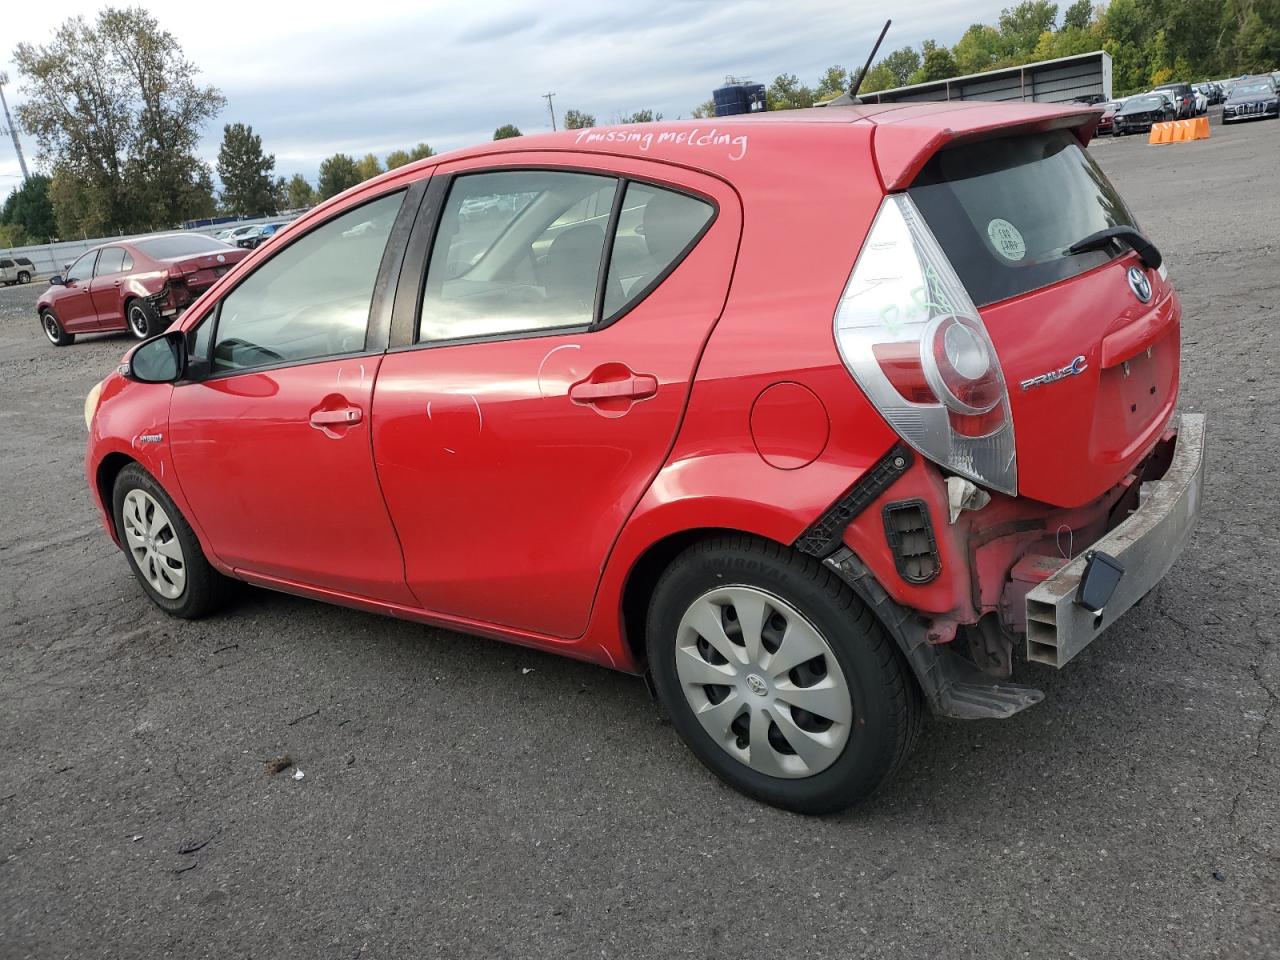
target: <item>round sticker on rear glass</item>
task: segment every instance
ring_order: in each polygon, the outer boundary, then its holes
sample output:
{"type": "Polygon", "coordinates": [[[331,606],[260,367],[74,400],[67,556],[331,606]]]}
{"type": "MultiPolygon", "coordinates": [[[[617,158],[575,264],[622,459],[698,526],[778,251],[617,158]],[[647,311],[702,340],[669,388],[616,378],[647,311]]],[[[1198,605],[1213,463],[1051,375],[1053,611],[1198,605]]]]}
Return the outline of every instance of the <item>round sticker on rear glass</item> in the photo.
{"type": "Polygon", "coordinates": [[[1023,237],[1016,227],[1007,220],[996,218],[989,222],[987,230],[988,236],[995,251],[1005,258],[1011,261],[1019,261],[1024,258],[1026,251],[1025,243],[1023,237]]]}

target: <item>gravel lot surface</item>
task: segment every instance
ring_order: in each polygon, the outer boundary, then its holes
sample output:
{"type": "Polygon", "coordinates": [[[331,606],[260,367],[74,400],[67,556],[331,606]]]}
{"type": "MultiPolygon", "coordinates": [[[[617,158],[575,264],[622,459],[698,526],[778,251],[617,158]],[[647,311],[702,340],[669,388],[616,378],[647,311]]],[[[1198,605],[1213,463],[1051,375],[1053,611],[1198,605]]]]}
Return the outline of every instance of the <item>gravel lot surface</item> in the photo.
{"type": "Polygon", "coordinates": [[[1063,672],[1025,666],[1020,677],[1046,689],[1044,703],[1006,722],[931,721],[908,769],[874,801],[839,818],[805,819],[748,802],[706,774],[657,716],[640,681],[552,656],[254,590],[225,615],[198,624],[169,620],[147,602],[98,524],[82,476],[82,398],[130,344],[125,337],[84,338],[70,349],[51,348],[33,318],[37,286],[0,289],[0,958],[297,958],[502,957],[1280,957],[1280,633],[1277,629],[1280,315],[1280,122],[1214,129],[1210,141],[1151,148],[1139,137],[1092,148],[1164,253],[1185,305],[1183,409],[1209,414],[1210,466],[1204,517],[1189,550],[1157,592],[1063,672]],[[286,753],[306,777],[264,775],[263,761],[286,753]]]}

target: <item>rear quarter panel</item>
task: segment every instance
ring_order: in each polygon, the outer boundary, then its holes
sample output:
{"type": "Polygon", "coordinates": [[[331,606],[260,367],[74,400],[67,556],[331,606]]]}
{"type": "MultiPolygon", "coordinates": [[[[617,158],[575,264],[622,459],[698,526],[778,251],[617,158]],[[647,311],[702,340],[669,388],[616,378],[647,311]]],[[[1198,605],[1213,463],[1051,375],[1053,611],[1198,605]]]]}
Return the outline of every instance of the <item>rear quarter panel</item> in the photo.
{"type": "Polygon", "coordinates": [[[693,529],[724,528],[752,533],[783,543],[791,542],[895,443],[896,436],[860,392],[838,356],[833,337],[834,310],[883,195],[871,158],[869,127],[851,123],[837,136],[814,134],[799,124],[793,139],[766,139],[752,146],[754,162],[733,171],[732,183],[744,202],[744,232],[727,305],[700,360],[685,417],[669,458],[626,524],[606,567],[587,637],[604,646],[617,665],[636,668],[622,636],[621,600],[627,577],[648,548],[669,536],[693,529]],[[765,389],[780,383],[800,383],[819,398],[830,423],[827,444],[812,462],[792,470],[771,466],[758,452],[751,428],[751,407],[765,389]]]}

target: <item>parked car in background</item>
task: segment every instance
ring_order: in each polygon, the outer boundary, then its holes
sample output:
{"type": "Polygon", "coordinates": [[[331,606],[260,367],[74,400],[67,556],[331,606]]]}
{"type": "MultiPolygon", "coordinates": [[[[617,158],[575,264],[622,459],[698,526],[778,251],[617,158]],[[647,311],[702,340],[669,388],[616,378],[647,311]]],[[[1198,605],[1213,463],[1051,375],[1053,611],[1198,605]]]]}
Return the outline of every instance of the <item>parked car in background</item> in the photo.
{"type": "Polygon", "coordinates": [[[234,245],[238,239],[247,235],[259,227],[255,224],[242,225],[222,230],[215,234],[215,238],[230,243],[234,245]]]}
{"type": "Polygon", "coordinates": [[[1153,89],[1151,93],[1164,93],[1168,95],[1173,103],[1175,110],[1175,119],[1186,119],[1195,116],[1197,112],[1196,97],[1189,83],[1175,82],[1161,85],[1153,89]]]}
{"type": "Polygon", "coordinates": [[[1163,92],[1156,92],[1129,97],[1114,116],[1114,133],[1118,136],[1149,131],[1154,123],[1176,119],[1176,111],[1171,98],[1163,92]]]}
{"type": "Polygon", "coordinates": [[[252,250],[264,243],[285,227],[288,224],[280,222],[255,226],[234,241],[237,246],[246,249],[252,250]]]}
{"type": "Polygon", "coordinates": [[[1099,104],[1105,102],[1106,98],[1103,94],[1089,94],[1073,98],[1072,102],[1093,105],[1099,104]]]}
{"type": "Polygon", "coordinates": [[[1273,118],[1280,116],[1280,91],[1275,80],[1269,74],[1246,78],[1236,83],[1223,108],[1223,122],[1227,123],[1239,120],[1273,118]]]}
{"type": "Polygon", "coordinates": [[[1124,100],[1114,100],[1106,102],[1104,107],[1104,111],[1097,128],[1096,133],[1099,135],[1111,135],[1115,133],[1115,116],[1118,111],[1123,105],[1124,100]]]}
{"type": "MultiPolygon", "coordinates": [[[[703,763],[739,791],[805,814],[835,811],[869,795],[908,757],[927,706],[944,717],[1005,718],[1040,701],[1042,691],[1009,682],[1016,657],[1057,668],[1102,636],[1138,644],[1138,631],[1106,632],[1141,598],[1143,619],[1160,619],[1160,582],[1185,546],[1203,502],[1203,417],[1177,413],[1181,307],[1157,251],[1085,148],[1099,117],[1094,106],[960,102],[907,111],[895,103],[769,114],[583,130],[481,144],[388,172],[316,207],[204,295],[172,331],[139,346],[86,399],[86,478],[104,525],[147,598],[170,616],[194,618],[213,612],[230,579],[540,648],[648,677],[675,730],[703,763]]],[[[1097,649],[1089,674],[1148,654],[1097,649]]],[[[552,769],[573,759],[530,744],[552,769]]]]}
{"type": "Polygon", "coordinates": [[[4,285],[23,284],[30,283],[36,275],[36,268],[30,259],[19,256],[12,257],[0,257],[0,280],[4,285]]]}
{"type": "Polygon", "coordinates": [[[127,330],[142,340],[164,331],[196,298],[249,253],[205,235],[184,233],[154,236],[100,245],[90,250],[50,280],[50,287],[40,296],[36,307],[42,328],[53,345],[62,346],[73,343],[77,334],[127,330]]]}

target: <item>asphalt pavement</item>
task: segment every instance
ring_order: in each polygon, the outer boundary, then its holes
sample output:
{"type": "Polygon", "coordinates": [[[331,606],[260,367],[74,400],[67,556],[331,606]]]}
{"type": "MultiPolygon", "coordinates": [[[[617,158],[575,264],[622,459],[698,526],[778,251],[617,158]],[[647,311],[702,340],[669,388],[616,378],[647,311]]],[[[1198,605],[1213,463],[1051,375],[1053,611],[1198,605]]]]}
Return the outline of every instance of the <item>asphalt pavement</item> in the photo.
{"type": "Polygon", "coordinates": [[[194,624],[168,619],[147,602],[98,524],[83,477],[83,397],[130,345],[126,336],[91,337],[54,349],[36,325],[34,285],[0,292],[0,958],[577,958],[684,957],[1103,958],[1280,957],[1280,655],[1276,582],[1280,574],[1280,363],[1280,121],[1213,128],[1210,141],[1154,147],[1135,137],[1091,147],[1162,251],[1185,305],[1182,409],[1208,413],[1208,483],[1202,521],[1188,550],[1159,589],[1063,671],[1023,665],[1020,677],[1045,689],[1045,702],[1007,721],[928,721],[920,748],[899,777],[871,802],[836,818],[805,819],[756,804],[715,781],[660,720],[639,680],[545,654],[251,589],[224,615],[194,624]],[[263,762],[286,755],[292,763],[269,776],[263,762]]]}

